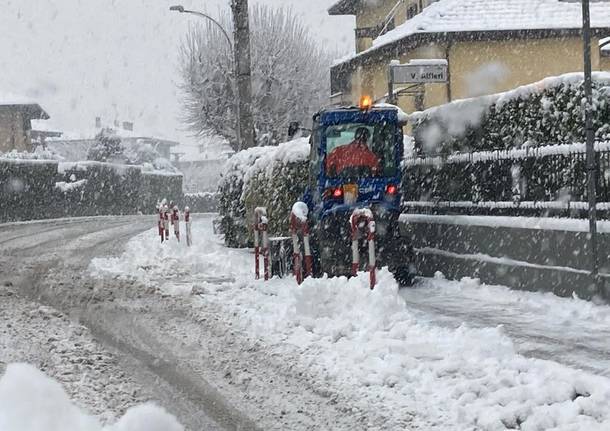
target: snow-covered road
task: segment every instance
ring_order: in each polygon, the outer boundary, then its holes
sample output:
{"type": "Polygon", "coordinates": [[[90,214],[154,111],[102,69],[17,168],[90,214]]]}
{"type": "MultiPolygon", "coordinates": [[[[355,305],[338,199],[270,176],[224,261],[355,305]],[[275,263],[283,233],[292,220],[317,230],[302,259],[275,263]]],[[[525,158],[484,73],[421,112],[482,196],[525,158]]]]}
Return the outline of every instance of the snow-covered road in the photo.
{"type": "Polygon", "coordinates": [[[178,243],[159,244],[150,218],[91,219],[49,222],[0,228],[0,260],[5,288],[3,315],[26,310],[15,318],[18,325],[0,332],[9,355],[0,353],[0,361],[25,360],[47,366],[44,370],[62,383],[70,394],[78,394],[77,375],[89,368],[71,368],[67,378],[58,372],[83,342],[104,359],[101,369],[94,356],[81,352],[79,357],[91,363],[97,373],[85,380],[84,396],[71,395],[78,404],[102,418],[120,417],[127,406],[151,399],[164,407],[190,429],[365,430],[610,430],[610,306],[538,293],[516,292],[500,287],[480,285],[476,280],[449,281],[439,278],[420,280],[416,288],[399,290],[389,273],[381,271],[378,289],[369,291],[366,278],[308,280],[300,288],[291,280],[253,281],[253,258],[249,251],[226,249],[212,233],[210,216],[198,216],[194,225],[195,246],[189,249],[178,243]],[[51,362],[39,360],[46,346],[45,322],[71,341],[51,362]],[[119,373],[125,373],[124,387],[117,386],[116,377],[98,400],[92,389],[119,373]],[[79,323],[76,337],[63,314],[39,306],[58,308],[79,323]],[[19,344],[20,332],[26,331],[36,349],[23,349],[19,344]],[[118,392],[120,407],[107,400],[118,392]]]}
{"type": "Polygon", "coordinates": [[[474,279],[451,282],[439,278],[421,280],[416,288],[399,291],[390,274],[382,270],[378,288],[373,292],[368,291],[366,278],[309,280],[298,288],[291,279],[266,282],[252,280],[252,256],[247,251],[227,250],[211,233],[209,220],[201,220],[195,229],[199,242],[191,251],[174,245],[150,249],[155,232],[147,232],[130,242],[124,255],[117,259],[95,259],[90,269],[95,276],[135,277],[147,284],[156,284],[168,295],[194,295],[192,309],[215,307],[219,312],[218,319],[259,340],[266,350],[289,360],[293,369],[308,373],[315,391],[334,394],[351,408],[351,414],[360,421],[361,429],[480,429],[575,430],[610,428],[610,384],[608,366],[610,307],[538,293],[514,292],[501,287],[480,286],[474,279]]]}
{"type": "Polygon", "coordinates": [[[5,431],[101,431],[103,425],[109,425],[103,431],[179,431],[183,429],[174,417],[145,402],[150,400],[190,419],[186,423],[196,429],[216,430],[226,429],[207,416],[200,405],[192,405],[179,388],[164,380],[143,361],[122,351],[103,337],[102,326],[87,325],[86,317],[100,317],[95,309],[105,302],[112,303],[127,286],[119,284],[105,287],[81,275],[93,256],[120,254],[123,246],[130,238],[154,224],[154,217],[91,217],[30,222],[0,225],[0,430],[5,431]]]}

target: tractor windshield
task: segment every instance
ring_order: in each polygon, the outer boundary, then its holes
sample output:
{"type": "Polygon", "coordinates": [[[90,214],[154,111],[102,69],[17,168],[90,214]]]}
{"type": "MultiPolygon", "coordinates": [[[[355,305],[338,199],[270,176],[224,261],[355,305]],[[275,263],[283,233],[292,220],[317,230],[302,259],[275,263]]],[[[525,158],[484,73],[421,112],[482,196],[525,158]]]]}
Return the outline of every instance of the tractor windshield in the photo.
{"type": "Polygon", "coordinates": [[[379,124],[350,123],[328,126],[325,130],[324,135],[326,142],[325,172],[327,176],[332,178],[359,177],[388,177],[396,175],[398,168],[397,164],[395,138],[396,126],[388,123],[379,124]]]}

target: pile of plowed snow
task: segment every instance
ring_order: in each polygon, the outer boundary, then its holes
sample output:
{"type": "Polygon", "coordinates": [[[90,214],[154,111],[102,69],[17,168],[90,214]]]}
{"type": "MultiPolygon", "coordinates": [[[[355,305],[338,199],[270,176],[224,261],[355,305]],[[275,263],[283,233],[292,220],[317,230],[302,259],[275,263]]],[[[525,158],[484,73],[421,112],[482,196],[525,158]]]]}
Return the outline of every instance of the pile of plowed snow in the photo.
{"type": "Polygon", "coordinates": [[[183,431],[184,429],[175,418],[160,408],[151,404],[146,404],[129,409],[117,423],[108,427],[103,427],[94,417],[87,414],[73,404],[60,384],[30,365],[24,364],[9,364],[0,381],[0,430],[5,431],[183,431]]]}

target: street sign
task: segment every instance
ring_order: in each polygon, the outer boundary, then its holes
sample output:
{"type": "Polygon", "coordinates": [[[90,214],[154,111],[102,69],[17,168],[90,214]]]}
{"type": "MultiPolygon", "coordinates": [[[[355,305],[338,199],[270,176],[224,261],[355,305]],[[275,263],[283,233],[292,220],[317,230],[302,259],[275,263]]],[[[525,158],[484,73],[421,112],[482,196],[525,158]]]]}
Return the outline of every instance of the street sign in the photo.
{"type": "Polygon", "coordinates": [[[448,82],[448,64],[446,60],[441,59],[435,60],[413,60],[406,64],[393,64],[390,66],[391,80],[394,84],[427,83],[444,83],[448,82]]]}

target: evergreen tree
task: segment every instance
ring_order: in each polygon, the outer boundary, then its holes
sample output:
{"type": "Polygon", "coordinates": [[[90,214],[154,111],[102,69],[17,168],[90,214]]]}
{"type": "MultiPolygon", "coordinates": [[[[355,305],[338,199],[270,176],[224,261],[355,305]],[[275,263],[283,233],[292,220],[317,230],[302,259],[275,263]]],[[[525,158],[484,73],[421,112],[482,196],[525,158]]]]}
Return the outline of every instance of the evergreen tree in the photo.
{"type": "Polygon", "coordinates": [[[87,157],[90,160],[101,162],[111,162],[118,161],[123,162],[125,161],[124,150],[120,137],[113,133],[113,131],[109,129],[102,129],[95,138],[95,144],[89,149],[87,157]]]}

